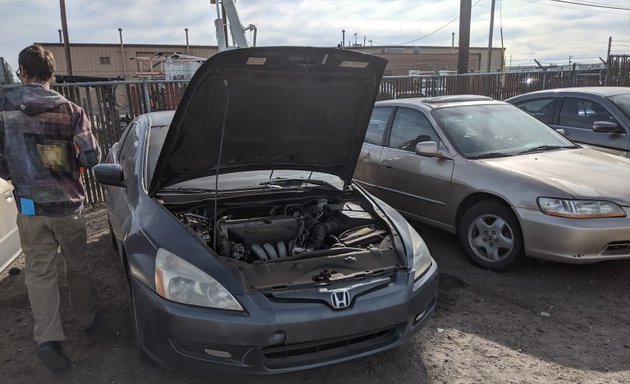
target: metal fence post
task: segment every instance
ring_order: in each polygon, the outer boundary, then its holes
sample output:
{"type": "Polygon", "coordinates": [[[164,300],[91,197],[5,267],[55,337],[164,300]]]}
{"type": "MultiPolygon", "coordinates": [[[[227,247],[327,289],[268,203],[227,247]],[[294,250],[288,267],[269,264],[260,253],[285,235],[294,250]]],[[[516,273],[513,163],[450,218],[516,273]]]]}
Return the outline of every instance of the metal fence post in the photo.
{"type": "Polygon", "coordinates": [[[144,78],[143,81],[143,96],[145,107],[145,112],[147,113],[151,112],[151,104],[149,90],[148,83],[146,78],[144,78]]]}

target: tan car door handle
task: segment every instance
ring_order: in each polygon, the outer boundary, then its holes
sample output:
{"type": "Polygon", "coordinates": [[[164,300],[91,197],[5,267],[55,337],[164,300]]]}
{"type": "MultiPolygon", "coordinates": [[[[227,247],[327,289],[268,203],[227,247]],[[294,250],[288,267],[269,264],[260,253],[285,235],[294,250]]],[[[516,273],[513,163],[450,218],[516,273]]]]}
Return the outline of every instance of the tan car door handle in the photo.
{"type": "Polygon", "coordinates": [[[4,194],[5,199],[10,203],[13,202],[13,195],[12,191],[6,191],[4,194]]]}

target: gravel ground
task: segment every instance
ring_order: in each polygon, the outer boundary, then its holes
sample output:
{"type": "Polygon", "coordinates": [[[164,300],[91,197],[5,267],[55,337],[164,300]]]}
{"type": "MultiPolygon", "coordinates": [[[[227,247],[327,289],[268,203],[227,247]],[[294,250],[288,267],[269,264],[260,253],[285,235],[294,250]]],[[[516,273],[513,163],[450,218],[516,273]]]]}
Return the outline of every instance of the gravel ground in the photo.
{"type": "MultiPolygon", "coordinates": [[[[411,341],[400,348],[363,359],[330,367],[290,374],[262,377],[217,375],[210,380],[214,383],[470,383],[630,383],[630,261],[619,261],[579,266],[527,260],[509,272],[497,273],[475,268],[466,259],[453,235],[417,224],[440,268],[440,295],[435,317],[411,341]]],[[[183,375],[141,361],[135,354],[131,334],[128,292],[123,273],[110,246],[105,214],[101,208],[87,212],[90,263],[104,316],[103,326],[93,335],[85,335],[71,316],[67,302],[67,288],[62,283],[62,316],[67,339],[64,346],[73,363],[73,369],[63,374],[50,374],[35,357],[36,346],[32,339],[32,319],[23,274],[9,275],[7,270],[0,275],[0,383],[208,383],[209,379],[183,375]]],[[[23,268],[24,260],[21,256],[12,266],[23,268]]]]}

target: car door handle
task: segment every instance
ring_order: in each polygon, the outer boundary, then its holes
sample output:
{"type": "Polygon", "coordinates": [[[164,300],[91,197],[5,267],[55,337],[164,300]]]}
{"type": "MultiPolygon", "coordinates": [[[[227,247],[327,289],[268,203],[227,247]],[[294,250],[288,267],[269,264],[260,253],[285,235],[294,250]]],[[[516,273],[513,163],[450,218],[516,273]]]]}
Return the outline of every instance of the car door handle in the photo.
{"type": "Polygon", "coordinates": [[[4,194],[5,199],[9,202],[9,203],[13,201],[13,196],[12,191],[6,191],[4,194]]]}

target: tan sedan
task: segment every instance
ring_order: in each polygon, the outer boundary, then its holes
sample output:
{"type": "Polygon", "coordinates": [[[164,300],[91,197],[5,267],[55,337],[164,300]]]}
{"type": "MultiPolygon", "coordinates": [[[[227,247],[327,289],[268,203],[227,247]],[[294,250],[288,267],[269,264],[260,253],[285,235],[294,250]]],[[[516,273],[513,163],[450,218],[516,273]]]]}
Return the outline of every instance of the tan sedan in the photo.
{"type": "Polygon", "coordinates": [[[480,267],[501,270],[511,265],[524,255],[538,258],[575,263],[586,263],[630,257],[630,160],[578,146],[553,129],[512,105],[479,96],[446,96],[426,99],[400,99],[376,103],[354,176],[357,182],[407,216],[457,234],[470,259],[480,267]]]}

